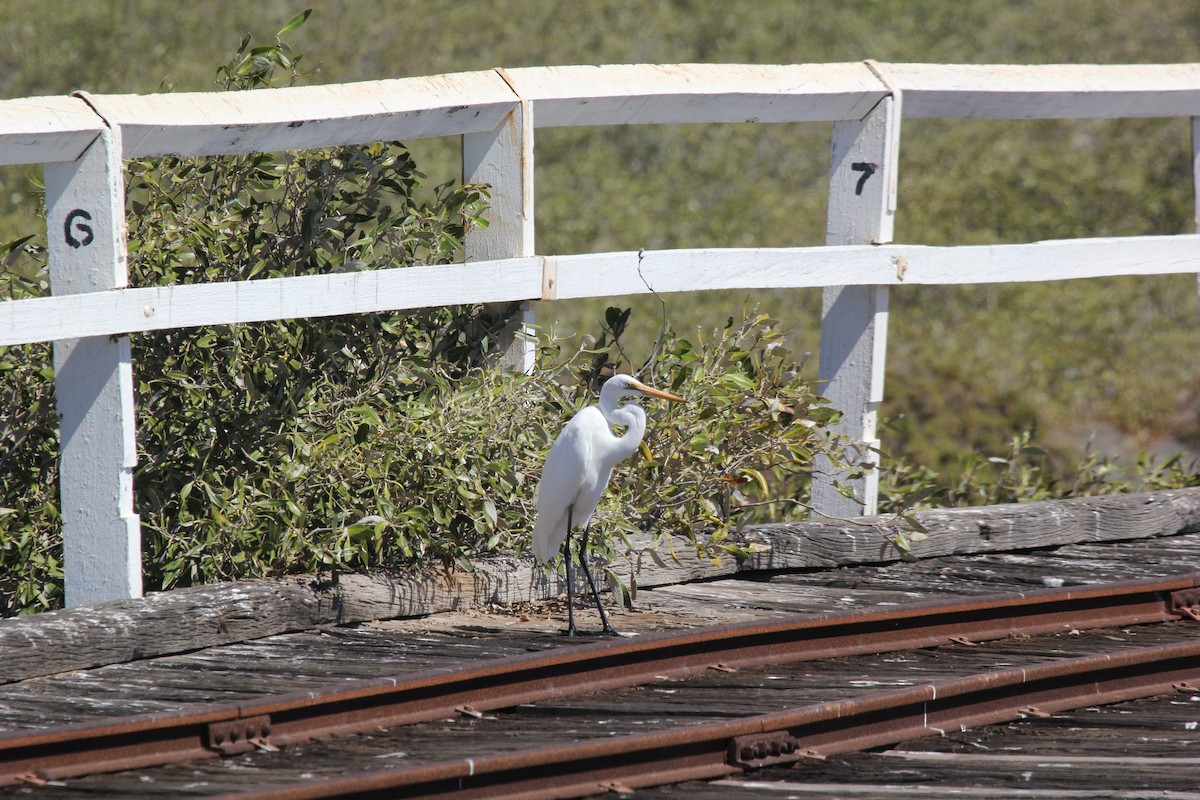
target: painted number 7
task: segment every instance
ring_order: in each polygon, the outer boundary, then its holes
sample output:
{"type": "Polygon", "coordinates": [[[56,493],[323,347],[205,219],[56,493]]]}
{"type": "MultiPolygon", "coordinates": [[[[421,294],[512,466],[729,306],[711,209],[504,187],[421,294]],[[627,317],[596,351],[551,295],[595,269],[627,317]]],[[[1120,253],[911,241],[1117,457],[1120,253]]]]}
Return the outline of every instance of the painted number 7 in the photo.
{"type": "Polygon", "coordinates": [[[856,184],[855,195],[861,195],[866,182],[876,171],[878,165],[868,162],[856,162],[851,164],[851,170],[863,173],[856,184]]]}

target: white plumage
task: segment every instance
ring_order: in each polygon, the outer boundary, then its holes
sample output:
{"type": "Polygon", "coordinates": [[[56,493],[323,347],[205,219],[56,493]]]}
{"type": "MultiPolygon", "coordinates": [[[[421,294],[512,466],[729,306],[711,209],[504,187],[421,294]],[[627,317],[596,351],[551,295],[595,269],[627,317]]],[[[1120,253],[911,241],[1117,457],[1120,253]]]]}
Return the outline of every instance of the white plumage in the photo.
{"type": "MultiPolygon", "coordinates": [[[[553,558],[564,542],[568,542],[567,555],[568,587],[573,584],[569,539],[570,528],[577,525],[585,529],[579,558],[603,619],[605,632],[613,632],[607,620],[586,561],[587,530],[597,505],[609,481],[613,468],[637,450],[646,429],[645,411],[635,402],[621,403],[624,398],[647,396],[682,402],[681,397],[647,386],[629,375],[615,375],[606,382],[601,391],[599,405],[586,407],[573,417],[554,443],[547,457],[537,492],[537,516],[533,530],[532,547],[535,558],[543,564],[553,558]],[[614,427],[626,428],[624,434],[616,435],[614,427]]],[[[571,596],[568,590],[569,635],[575,633],[571,596]]]]}

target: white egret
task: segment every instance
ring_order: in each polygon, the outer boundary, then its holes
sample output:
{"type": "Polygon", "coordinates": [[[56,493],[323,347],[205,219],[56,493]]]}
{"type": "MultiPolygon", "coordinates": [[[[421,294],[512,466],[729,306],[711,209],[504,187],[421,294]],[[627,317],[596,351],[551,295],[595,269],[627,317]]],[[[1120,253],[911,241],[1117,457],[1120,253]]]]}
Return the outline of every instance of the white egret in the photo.
{"type": "Polygon", "coordinates": [[[587,562],[587,541],[591,519],[615,466],[638,450],[646,428],[646,413],[636,402],[621,403],[625,398],[646,396],[681,402],[683,398],[648,386],[628,375],[619,374],[608,379],[602,388],[598,405],[586,407],[573,417],[555,441],[546,459],[537,492],[537,516],[531,537],[534,557],[543,564],[549,561],[564,543],[567,574],[568,635],[576,635],[571,589],[575,586],[569,532],[576,523],[583,528],[579,559],[603,622],[603,632],[615,635],[603,607],[587,562]],[[624,435],[615,434],[613,427],[626,428],[624,435]]]}

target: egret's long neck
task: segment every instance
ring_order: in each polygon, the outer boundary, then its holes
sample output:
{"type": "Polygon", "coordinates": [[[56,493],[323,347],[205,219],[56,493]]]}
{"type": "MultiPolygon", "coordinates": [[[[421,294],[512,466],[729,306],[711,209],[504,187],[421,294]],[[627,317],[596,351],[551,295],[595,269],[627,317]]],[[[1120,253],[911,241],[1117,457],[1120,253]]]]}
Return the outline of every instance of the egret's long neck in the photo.
{"type": "Polygon", "coordinates": [[[625,428],[625,434],[615,437],[614,449],[620,461],[632,455],[637,449],[644,435],[646,427],[646,415],[641,406],[634,402],[628,402],[623,405],[618,405],[620,398],[614,398],[612,403],[601,403],[601,409],[605,417],[612,426],[625,428]]]}

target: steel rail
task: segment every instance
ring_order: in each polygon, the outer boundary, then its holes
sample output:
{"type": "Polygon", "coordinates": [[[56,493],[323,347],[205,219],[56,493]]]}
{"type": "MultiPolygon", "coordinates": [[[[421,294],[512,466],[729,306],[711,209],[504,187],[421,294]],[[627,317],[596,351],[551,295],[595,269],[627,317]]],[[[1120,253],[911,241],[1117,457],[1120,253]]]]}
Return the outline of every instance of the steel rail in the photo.
{"type": "Polygon", "coordinates": [[[267,696],[250,702],[222,704],[0,735],[0,785],[15,783],[30,775],[55,778],[188,761],[307,741],[323,735],[358,732],[449,717],[465,706],[482,711],[650,682],[663,675],[680,676],[718,665],[745,667],[935,646],[953,641],[982,641],[1016,635],[1150,623],[1200,616],[1200,573],[1164,578],[911,603],[904,607],[802,615],[606,641],[355,683],[324,690],[267,696]]]}
{"type": "Polygon", "coordinates": [[[979,673],[908,688],[810,705],[787,711],[648,734],[629,735],[518,752],[449,760],[423,766],[264,788],[222,796],[216,800],[367,800],[371,798],[565,798],[599,794],[616,787],[640,788],[688,780],[717,778],[746,770],[895,744],[924,736],[1079,708],[1166,694],[1200,679],[1200,641],[1082,657],[1027,667],[979,673]]]}

